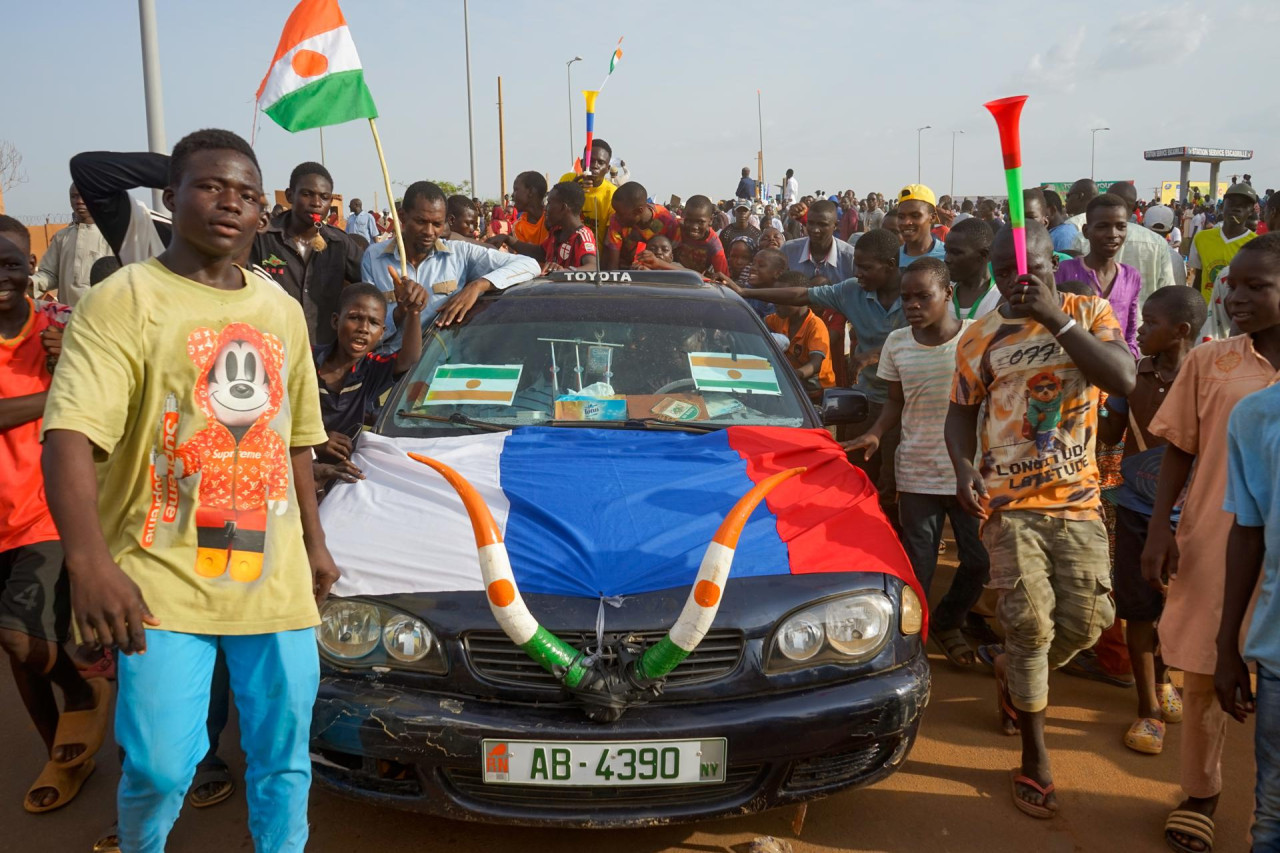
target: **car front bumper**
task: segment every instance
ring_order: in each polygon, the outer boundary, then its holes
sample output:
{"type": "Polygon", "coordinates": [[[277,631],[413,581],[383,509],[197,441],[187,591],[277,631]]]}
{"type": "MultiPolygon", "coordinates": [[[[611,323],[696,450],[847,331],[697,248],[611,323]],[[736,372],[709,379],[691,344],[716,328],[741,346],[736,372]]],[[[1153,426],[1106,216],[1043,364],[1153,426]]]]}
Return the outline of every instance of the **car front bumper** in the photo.
{"type": "Polygon", "coordinates": [[[901,766],[913,744],[930,688],[929,665],[922,650],[900,667],[841,683],[750,698],[659,704],[630,709],[617,723],[592,724],[576,706],[521,704],[453,697],[345,675],[323,677],[315,710],[312,740],[315,778],[322,786],[357,799],[451,818],[510,824],[589,827],[648,826],[752,813],[880,781],[901,766]],[[483,783],[483,739],[551,741],[697,739],[728,738],[727,776],[722,784],[576,788],[483,783]]]}

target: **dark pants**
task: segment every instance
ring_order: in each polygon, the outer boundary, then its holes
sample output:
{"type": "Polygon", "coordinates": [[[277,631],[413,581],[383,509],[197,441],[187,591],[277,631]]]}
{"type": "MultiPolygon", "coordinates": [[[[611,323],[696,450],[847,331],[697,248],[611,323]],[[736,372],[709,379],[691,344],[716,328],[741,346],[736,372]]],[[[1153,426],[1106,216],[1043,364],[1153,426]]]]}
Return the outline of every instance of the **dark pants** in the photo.
{"type": "Polygon", "coordinates": [[[225,769],[227,765],[217,754],[220,736],[229,720],[230,677],[224,651],[219,646],[212,675],[209,710],[206,724],[209,742],[208,752],[199,764],[198,770],[225,769]]]}
{"type": "Polygon", "coordinates": [[[967,613],[978,602],[989,575],[990,561],[979,535],[979,520],[965,513],[954,495],[939,495],[902,492],[897,495],[902,543],[918,579],[928,596],[936,568],[944,521],[950,519],[959,554],[960,564],[951,586],[938,606],[931,611],[930,624],[934,630],[960,629],[967,613]]]}

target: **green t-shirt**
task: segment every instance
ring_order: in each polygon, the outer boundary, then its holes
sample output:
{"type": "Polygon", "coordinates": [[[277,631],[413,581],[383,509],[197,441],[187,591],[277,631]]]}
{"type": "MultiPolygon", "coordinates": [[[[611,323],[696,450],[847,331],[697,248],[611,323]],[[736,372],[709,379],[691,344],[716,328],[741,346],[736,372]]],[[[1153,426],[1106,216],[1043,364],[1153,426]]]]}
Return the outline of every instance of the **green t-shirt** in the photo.
{"type": "Polygon", "coordinates": [[[207,634],[270,633],[318,625],[288,449],[324,443],[317,382],[301,307],[282,290],[247,272],[243,289],[225,292],[181,277],[154,260],[129,265],[89,292],[72,313],[48,398],[42,430],[71,430],[85,434],[97,449],[100,522],[113,558],[141,589],[162,630],[207,634]]]}

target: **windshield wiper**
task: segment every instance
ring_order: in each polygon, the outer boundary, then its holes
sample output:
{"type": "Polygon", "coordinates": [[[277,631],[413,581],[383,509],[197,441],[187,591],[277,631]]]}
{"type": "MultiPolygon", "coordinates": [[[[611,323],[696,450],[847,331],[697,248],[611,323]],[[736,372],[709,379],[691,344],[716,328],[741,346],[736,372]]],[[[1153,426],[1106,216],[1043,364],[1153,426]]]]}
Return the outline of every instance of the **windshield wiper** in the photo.
{"type": "Polygon", "coordinates": [[[474,419],[464,414],[456,412],[446,417],[401,409],[397,411],[397,416],[406,418],[427,420],[493,432],[513,430],[517,425],[506,425],[474,419]]]}
{"type": "Polygon", "coordinates": [[[685,431],[699,433],[715,431],[722,428],[716,425],[702,423],[673,421],[660,418],[633,418],[623,421],[585,420],[552,420],[543,422],[543,425],[565,427],[646,429],[685,431]]]}

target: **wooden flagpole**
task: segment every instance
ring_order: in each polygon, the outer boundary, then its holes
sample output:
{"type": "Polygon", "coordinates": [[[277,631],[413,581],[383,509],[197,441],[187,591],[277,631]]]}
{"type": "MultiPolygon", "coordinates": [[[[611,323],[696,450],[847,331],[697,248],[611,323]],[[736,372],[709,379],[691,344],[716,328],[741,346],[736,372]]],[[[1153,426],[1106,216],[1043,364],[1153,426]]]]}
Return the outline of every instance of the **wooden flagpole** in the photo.
{"type": "MultiPolygon", "coordinates": [[[[374,118],[368,118],[374,140],[388,198],[391,203],[393,229],[400,258],[400,268],[402,278],[407,277],[407,256],[403,239],[398,213],[394,208],[394,195],[384,154],[374,118]]],[[[394,292],[390,297],[394,301],[394,292]]]]}

